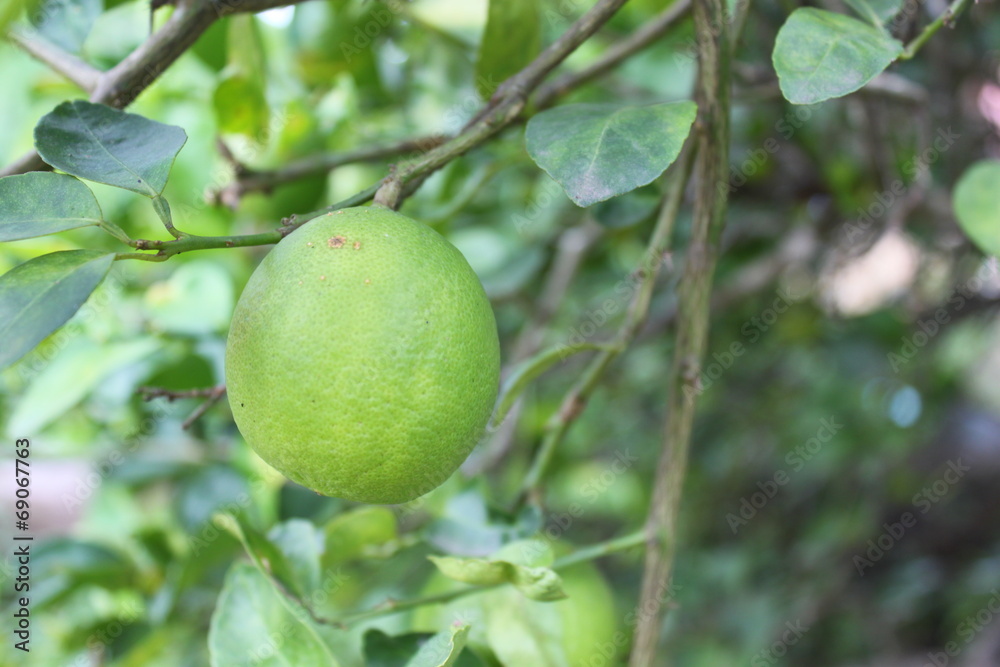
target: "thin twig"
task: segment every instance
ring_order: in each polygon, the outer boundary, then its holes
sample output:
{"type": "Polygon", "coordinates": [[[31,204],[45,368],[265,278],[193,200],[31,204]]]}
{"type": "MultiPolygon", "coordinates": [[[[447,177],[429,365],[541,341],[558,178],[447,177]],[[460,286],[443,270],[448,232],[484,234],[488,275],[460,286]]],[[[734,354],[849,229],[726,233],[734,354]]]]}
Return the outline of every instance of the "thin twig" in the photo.
{"type": "Polygon", "coordinates": [[[195,398],[206,398],[182,423],[182,428],[186,430],[226,394],[226,385],[218,385],[213,387],[178,391],[174,391],[161,388],[147,387],[141,387],[137,390],[147,402],[155,398],[161,397],[165,398],[170,402],[177,400],[195,398]]]}
{"type": "Polygon", "coordinates": [[[907,60],[912,59],[928,40],[944,25],[951,25],[953,22],[964,10],[971,2],[971,0],[953,0],[946,10],[931,23],[925,27],[923,31],[908,44],[905,49],[903,54],[899,56],[899,60],[907,60]]]}
{"type": "Polygon", "coordinates": [[[640,265],[632,274],[639,281],[627,311],[624,321],[614,339],[616,345],[600,351],[591,361],[581,376],[566,394],[559,409],[547,422],[542,440],[536,452],[516,502],[518,508],[531,497],[537,497],[546,471],[559,444],[582,411],[605,371],[632,340],[646,321],[653,290],[661,266],[668,258],[668,247],[675,220],[683,199],[686,184],[692,169],[694,153],[688,145],[669,172],[673,180],[659,213],[657,222],[640,265]]]}
{"type": "MultiPolygon", "coordinates": [[[[229,14],[262,11],[281,6],[296,4],[304,0],[177,0],[172,14],[164,25],[114,67],[98,77],[90,87],[90,101],[121,109],[129,104],[148,87],[218,19],[229,14]]],[[[29,171],[50,169],[33,150],[0,171],[0,177],[29,171]]]]}
{"type": "Polygon", "coordinates": [[[452,160],[479,145],[518,118],[526,104],[527,96],[539,85],[546,75],[574,51],[611,18],[627,0],[599,0],[592,9],[575,22],[554,42],[517,74],[506,80],[500,85],[487,104],[463,129],[459,134],[441,146],[416,159],[404,161],[394,167],[376,194],[374,203],[394,209],[399,207],[405,197],[404,187],[410,182],[434,172],[452,160]]]}
{"type": "Polygon", "coordinates": [[[679,289],[675,352],[668,382],[666,434],[657,469],[646,528],[648,540],[639,607],[645,613],[638,619],[629,666],[640,667],[664,663],[655,659],[675,548],[677,533],[677,521],[686,467],[701,365],[708,334],[711,290],[721,234],[725,221],[728,188],[718,186],[727,180],[729,144],[729,68],[730,52],[724,0],[695,0],[694,15],[699,64],[696,98],[700,107],[696,126],[698,159],[691,236],[685,255],[685,267],[679,289]]]}
{"type": "Polygon", "coordinates": [[[259,191],[270,192],[274,187],[307,177],[330,172],[344,165],[378,161],[414,151],[424,153],[444,143],[446,138],[440,135],[430,135],[396,142],[384,145],[369,146],[350,151],[325,153],[304,158],[287,164],[276,170],[254,170],[233,159],[230,152],[228,158],[234,165],[236,176],[233,182],[218,190],[209,194],[209,199],[235,209],[244,195],[251,192],[259,191]]]}
{"type": "Polygon", "coordinates": [[[16,32],[11,32],[8,36],[9,40],[30,55],[61,75],[84,91],[90,93],[94,88],[102,72],[74,55],[63,50],[42,38],[31,38],[16,32]]]}
{"type": "MultiPolygon", "coordinates": [[[[555,255],[540,291],[534,311],[523,327],[513,346],[505,371],[509,372],[514,365],[530,357],[540,350],[548,325],[564,298],[587,252],[600,237],[603,230],[598,224],[590,222],[566,229],[558,239],[555,255]]],[[[483,451],[463,466],[463,472],[470,477],[480,474],[501,462],[512,447],[523,402],[519,399],[511,408],[483,451]]]]}

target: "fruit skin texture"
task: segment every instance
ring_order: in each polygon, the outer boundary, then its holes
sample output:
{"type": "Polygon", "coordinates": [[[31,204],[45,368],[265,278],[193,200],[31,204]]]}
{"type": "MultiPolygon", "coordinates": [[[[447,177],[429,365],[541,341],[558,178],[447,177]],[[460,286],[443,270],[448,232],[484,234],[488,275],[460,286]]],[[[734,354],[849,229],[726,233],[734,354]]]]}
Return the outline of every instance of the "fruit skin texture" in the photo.
{"type": "Polygon", "coordinates": [[[498,391],[500,356],[495,318],[481,283],[461,253],[432,229],[398,213],[378,207],[358,207],[335,212],[309,222],[287,236],[263,260],[249,280],[235,309],[227,343],[226,377],[229,400],[238,429],[259,456],[290,479],[322,494],[368,503],[405,503],[439,486],[458,468],[478,441],[491,414],[498,391]]]}

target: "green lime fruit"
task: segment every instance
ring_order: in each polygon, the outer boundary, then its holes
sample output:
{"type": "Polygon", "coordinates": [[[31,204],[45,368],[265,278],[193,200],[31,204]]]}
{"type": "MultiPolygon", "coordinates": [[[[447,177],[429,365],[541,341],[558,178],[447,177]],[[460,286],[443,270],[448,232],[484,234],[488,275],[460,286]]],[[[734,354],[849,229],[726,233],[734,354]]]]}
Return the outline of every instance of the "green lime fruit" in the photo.
{"type": "Polygon", "coordinates": [[[238,429],[260,457],[293,481],[325,495],[370,503],[403,503],[424,494],[443,483],[466,458],[483,433],[498,392],[500,356],[495,319],[482,285],[461,253],[431,228],[380,206],[340,210],[307,223],[279,243],[256,268],[235,308],[227,344],[226,377],[229,399],[238,429]]]}

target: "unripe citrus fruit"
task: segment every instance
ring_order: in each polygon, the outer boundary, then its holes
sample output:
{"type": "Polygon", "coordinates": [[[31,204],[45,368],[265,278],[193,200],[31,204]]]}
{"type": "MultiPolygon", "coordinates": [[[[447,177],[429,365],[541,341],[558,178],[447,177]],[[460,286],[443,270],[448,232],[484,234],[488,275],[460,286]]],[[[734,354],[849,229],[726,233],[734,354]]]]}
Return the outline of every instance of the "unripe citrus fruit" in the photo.
{"type": "Polygon", "coordinates": [[[235,309],[225,355],[227,388],[237,427],[258,455],[295,482],[326,495],[370,503],[402,503],[426,493],[446,480],[470,453],[490,417],[498,389],[499,345],[493,312],[479,280],[461,253],[432,229],[393,211],[374,206],[341,210],[309,222],[280,242],[255,269],[235,309]]]}

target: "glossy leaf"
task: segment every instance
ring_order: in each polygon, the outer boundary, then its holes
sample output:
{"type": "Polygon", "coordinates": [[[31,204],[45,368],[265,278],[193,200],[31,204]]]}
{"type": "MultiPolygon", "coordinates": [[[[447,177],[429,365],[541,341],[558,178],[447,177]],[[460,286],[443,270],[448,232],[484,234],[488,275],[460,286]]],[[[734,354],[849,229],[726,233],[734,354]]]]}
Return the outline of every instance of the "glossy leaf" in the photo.
{"type": "Polygon", "coordinates": [[[481,41],[476,64],[476,80],[477,90],[483,98],[488,98],[504,80],[517,73],[535,57],[540,49],[542,36],[539,4],[534,0],[490,0],[486,27],[481,41]]]}
{"type": "Polygon", "coordinates": [[[102,105],[79,100],[61,103],[41,120],[35,128],[35,144],[40,155],[50,165],[75,176],[129,190],[150,197],[160,196],[165,186],[173,161],[187,139],[184,129],[164,124],[102,105]]]}
{"type": "Polygon", "coordinates": [[[338,658],[335,634],[342,632],[321,626],[312,619],[306,610],[276,589],[273,583],[262,572],[247,564],[237,563],[228,574],[211,621],[208,640],[212,667],[287,667],[291,665],[322,665],[326,667],[337,667],[343,663],[338,658]]]}
{"type": "Polygon", "coordinates": [[[71,229],[99,224],[103,217],[101,209],[93,193],[88,186],[72,176],[48,172],[31,172],[0,179],[0,242],[38,237],[71,229]]]}
{"type": "Polygon", "coordinates": [[[537,114],[528,123],[526,134],[527,149],[533,160],[564,188],[567,194],[577,205],[585,207],[625,193],[652,182],[677,158],[696,115],[696,104],[686,101],[671,103],[629,107],[601,104],[582,104],[563,106],[537,114]]]}
{"type": "Polygon", "coordinates": [[[0,368],[6,367],[21,357],[68,320],[76,312],[106,275],[114,258],[113,254],[88,250],[70,250],[43,255],[16,267],[0,277],[0,338],[5,342],[0,351],[0,368]]]}
{"type": "Polygon", "coordinates": [[[809,104],[846,95],[859,89],[880,73],[902,53],[903,46],[880,29],[852,17],[812,8],[799,8],[791,14],[777,35],[772,58],[782,92],[786,99],[795,104],[809,104]]]}
{"type": "Polygon", "coordinates": [[[986,254],[1000,256],[1000,160],[984,160],[976,163],[964,172],[955,187],[953,197],[953,205],[956,217],[963,230],[976,245],[986,254]]]}

